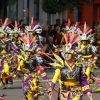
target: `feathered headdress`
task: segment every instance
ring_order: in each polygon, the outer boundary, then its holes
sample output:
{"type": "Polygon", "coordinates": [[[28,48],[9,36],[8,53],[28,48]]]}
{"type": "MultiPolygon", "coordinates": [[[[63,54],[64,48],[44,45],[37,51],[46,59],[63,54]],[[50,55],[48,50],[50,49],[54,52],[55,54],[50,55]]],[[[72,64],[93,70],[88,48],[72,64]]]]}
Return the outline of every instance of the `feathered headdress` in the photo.
{"type": "Polygon", "coordinates": [[[40,25],[34,25],[33,17],[32,16],[31,24],[29,26],[25,26],[25,29],[29,32],[34,33],[32,34],[36,33],[40,34],[42,31],[42,29],[40,25]]]}
{"type": "Polygon", "coordinates": [[[15,22],[15,26],[12,26],[15,28],[10,32],[13,34],[20,34],[20,28],[18,28],[18,25],[16,20],[15,22]]]}
{"type": "Polygon", "coordinates": [[[76,22],[76,23],[70,26],[69,32],[78,32],[76,31],[80,28],[79,27],[80,22],[76,22]]]}
{"type": "Polygon", "coordinates": [[[93,31],[93,30],[88,27],[87,26],[85,21],[84,25],[83,30],[78,30],[78,33],[81,34],[82,34],[81,39],[82,40],[88,40],[88,36],[87,35],[93,31]]]}
{"type": "Polygon", "coordinates": [[[71,25],[70,20],[68,18],[68,23],[65,23],[65,27],[64,30],[68,32],[67,33],[73,32],[77,33],[77,30],[78,32],[80,22],[76,22],[75,24],[71,25]]]}
{"type": "Polygon", "coordinates": [[[0,33],[6,34],[6,31],[10,28],[7,26],[11,23],[11,19],[10,21],[8,18],[6,18],[3,24],[0,28],[0,33]]]}
{"type": "Polygon", "coordinates": [[[22,46],[22,49],[25,51],[32,51],[33,49],[33,43],[36,42],[36,36],[34,36],[31,34],[28,34],[24,35],[25,36],[18,38],[23,42],[22,46]]]}
{"type": "Polygon", "coordinates": [[[77,34],[70,32],[72,33],[66,34],[64,34],[64,38],[66,43],[64,49],[65,49],[65,53],[74,53],[74,44],[79,41],[81,37],[79,37],[81,36],[77,34]]]}

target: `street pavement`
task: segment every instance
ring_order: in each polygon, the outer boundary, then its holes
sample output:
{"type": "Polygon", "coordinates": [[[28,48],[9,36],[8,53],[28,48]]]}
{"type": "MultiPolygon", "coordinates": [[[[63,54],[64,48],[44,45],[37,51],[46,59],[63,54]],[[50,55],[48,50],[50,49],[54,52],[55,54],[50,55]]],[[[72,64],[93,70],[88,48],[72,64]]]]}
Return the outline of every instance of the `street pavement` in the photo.
{"type": "MultiPolygon", "coordinates": [[[[9,88],[2,90],[1,88],[0,91],[0,95],[3,95],[1,94],[5,93],[8,95],[4,97],[6,98],[4,99],[9,100],[23,100],[24,96],[22,92],[22,83],[20,79],[14,79],[14,83],[12,87],[13,88],[9,88]]],[[[48,71],[47,72],[48,76],[50,81],[51,81],[54,74],[54,70],[50,70],[48,71]]],[[[93,100],[100,100],[100,93],[93,93],[93,100]]],[[[57,92],[53,91],[53,96],[55,99],[53,100],[57,100],[57,94],[58,96],[57,92]]],[[[38,100],[49,100],[48,96],[45,95],[44,97],[46,98],[41,98],[38,100]]],[[[83,98],[83,100],[91,100],[85,95],[83,98]]],[[[95,71],[95,75],[96,74],[100,72],[100,69],[99,69],[95,71]]],[[[44,81],[42,80],[41,79],[41,84],[44,85],[44,81]]],[[[58,89],[58,81],[55,88],[58,89]]]]}

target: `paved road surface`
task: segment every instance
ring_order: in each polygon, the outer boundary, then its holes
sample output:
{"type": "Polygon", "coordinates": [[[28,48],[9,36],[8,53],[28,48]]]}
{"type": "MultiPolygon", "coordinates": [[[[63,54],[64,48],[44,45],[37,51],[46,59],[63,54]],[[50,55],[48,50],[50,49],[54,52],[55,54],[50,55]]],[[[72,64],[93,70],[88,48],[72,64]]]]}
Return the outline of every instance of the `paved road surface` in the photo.
{"type": "MultiPolygon", "coordinates": [[[[0,89],[0,94],[6,93],[8,95],[4,98],[7,100],[23,100],[24,94],[23,96],[22,89],[21,85],[22,87],[21,80],[17,79],[13,81],[15,82],[14,83],[12,88],[11,89],[7,89],[3,90],[0,89]]],[[[100,100],[100,93],[93,93],[93,100],[100,100]]],[[[49,77],[50,81],[52,79],[54,71],[52,71],[54,70],[50,71],[47,73],[49,77]]],[[[53,95],[55,99],[56,100],[57,96],[57,93],[55,92],[53,92],[53,95]]],[[[84,96],[84,100],[88,100],[90,99],[86,97],[88,96],[84,96]]],[[[47,97],[43,99],[42,97],[40,100],[49,100],[47,97]]],[[[98,72],[100,72],[100,68],[99,70],[96,70],[96,74],[98,72]]],[[[58,84],[57,82],[56,87],[58,90],[58,84]]],[[[42,80],[42,85],[44,83],[42,80]]]]}

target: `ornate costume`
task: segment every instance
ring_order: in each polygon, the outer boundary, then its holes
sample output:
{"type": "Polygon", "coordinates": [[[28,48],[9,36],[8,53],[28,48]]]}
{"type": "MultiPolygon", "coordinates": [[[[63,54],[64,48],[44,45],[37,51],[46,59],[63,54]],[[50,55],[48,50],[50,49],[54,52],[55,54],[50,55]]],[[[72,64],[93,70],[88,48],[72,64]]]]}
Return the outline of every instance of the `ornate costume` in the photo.
{"type": "MultiPolygon", "coordinates": [[[[57,61],[54,63],[50,63],[50,65],[55,66],[58,68],[55,70],[55,74],[52,80],[51,86],[51,90],[53,90],[58,79],[59,83],[59,91],[58,100],[81,100],[82,98],[81,99],[82,94],[90,92],[89,86],[84,72],[83,73],[83,68],[82,64],[78,62],[75,58],[76,55],[75,54],[74,50],[71,49],[73,44],[77,42],[80,38],[80,35],[78,38],[77,36],[72,39],[71,36],[69,40],[68,41],[68,37],[65,35],[64,37],[66,42],[65,49],[64,58],[65,56],[64,61],[58,56],[54,54],[55,57],[57,61]],[[66,54],[67,56],[69,60],[67,60],[66,59],[66,54]],[[69,56],[71,56],[71,58],[69,59],[69,56]]],[[[74,34],[74,33],[68,33],[72,35],[73,38],[74,34]]]]}
{"type": "Polygon", "coordinates": [[[22,53],[23,56],[19,55],[19,57],[18,57],[20,61],[19,62],[18,60],[19,64],[15,73],[16,74],[18,75],[19,72],[22,72],[24,74],[24,78],[23,82],[24,80],[22,87],[23,85],[23,92],[25,96],[26,99],[29,100],[37,100],[38,96],[41,94],[39,90],[39,76],[42,76],[43,80],[47,80],[47,76],[44,70],[40,64],[39,65],[40,61],[38,54],[37,56],[35,56],[36,50],[37,52],[38,53],[40,49],[38,49],[38,52],[35,47],[35,49],[34,50],[33,46],[36,40],[35,41],[36,37],[31,34],[28,34],[26,35],[25,36],[20,38],[20,39],[23,43],[22,48],[24,51],[22,51],[23,55],[22,53]]]}
{"type": "Polygon", "coordinates": [[[84,31],[82,31],[84,32],[80,31],[82,34],[80,46],[79,46],[77,51],[80,56],[81,54],[80,59],[83,64],[83,69],[86,74],[88,78],[88,81],[91,82],[91,72],[93,72],[93,69],[96,68],[95,61],[96,63],[97,57],[98,55],[94,52],[96,52],[96,47],[91,45],[89,42],[89,40],[87,34],[88,34],[93,31],[91,30],[93,29],[89,29],[89,31],[86,27],[86,24],[84,24],[84,31]]]}

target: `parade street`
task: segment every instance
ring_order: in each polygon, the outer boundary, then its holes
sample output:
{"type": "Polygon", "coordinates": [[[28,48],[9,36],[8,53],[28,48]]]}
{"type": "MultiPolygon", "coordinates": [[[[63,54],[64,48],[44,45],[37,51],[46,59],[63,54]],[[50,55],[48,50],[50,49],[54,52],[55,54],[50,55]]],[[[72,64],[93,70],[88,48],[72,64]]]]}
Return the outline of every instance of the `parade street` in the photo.
{"type": "MultiPolygon", "coordinates": [[[[14,79],[14,83],[11,89],[7,89],[1,90],[0,91],[1,96],[4,92],[5,93],[8,95],[4,97],[6,98],[4,99],[9,100],[23,100],[24,96],[22,92],[22,83],[20,79],[14,79]]],[[[54,73],[54,70],[50,70],[48,71],[47,72],[48,76],[50,81],[51,81],[54,73]]],[[[93,100],[100,100],[100,93],[93,93],[93,100]]],[[[56,98],[53,100],[57,100],[57,92],[54,91],[53,93],[53,97],[56,98]]],[[[43,96],[46,98],[41,98],[38,100],[49,100],[47,96],[43,96]]],[[[83,100],[91,100],[85,95],[83,100]]],[[[95,74],[96,74],[100,72],[100,69],[96,70],[95,69],[95,74]]],[[[58,83],[57,83],[55,88],[58,89],[58,83]]],[[[41,80],[42,85],[43,83],[45,82],[41,80]]]]}
{"type": "Polygon", "coordinates": [[[100,0],[0,0],[0,100],[100,100],[100,0]]]}

